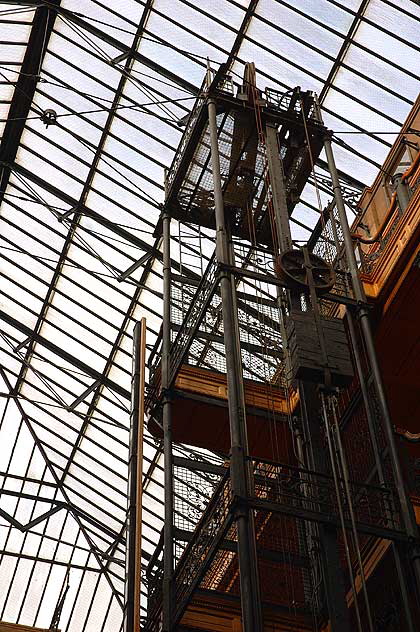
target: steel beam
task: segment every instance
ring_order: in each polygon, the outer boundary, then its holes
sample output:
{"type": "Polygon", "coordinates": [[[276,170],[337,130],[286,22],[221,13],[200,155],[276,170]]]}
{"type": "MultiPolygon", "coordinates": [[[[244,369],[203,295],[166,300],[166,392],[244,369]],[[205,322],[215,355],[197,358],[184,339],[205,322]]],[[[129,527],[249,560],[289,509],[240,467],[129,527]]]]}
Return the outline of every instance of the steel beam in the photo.
{"type": "MultiPolygon", "coordinates": [[[[79,201],[79,206],[84,206],[89,191],[94,177],[99,159],[103,148],[106,142],[115,113],[115,108],[118,104],[127,79],[125,74],[121,79],[113,101],[112,107],[107,119],[97,150],[83,188],[79,201]]],[[[127,326],[138,303],[142,285],[142,279],[138,287],[134,293],[117,334],[102,373],[103,378],[107,378],[127,326]]],[[[72,451],[62,475],[62,482],[66,478],[69,468],[78,449],[81,441],[85,433],[98,402],[104,382],[100,381],[90,404],[82,426],[74,445],[72,451]]],[[[134,38],[132,48],[136,46],[143,32],[146,22],[148,18],[153,0],[148,0],[144,8],[141,19],[134,38]]],[[[158,243],[155,243],[153,247],[150,247],[145,253],[149,256],[160,254],[158,243]]],[[[126,68],[127,70],[132,59],[131,54],[127,55],[126,68]]],[[[150,269],[147,264],[145,270],[150,269]]],[[[142,278],[146,274],[143,270],[142,278]]],[[[79,222],[78,217],[75,221],[79,222]]]]}
{"type": "MultiPolygon", "coordinates": [[[[0,146],[0,161],[12,165],[16,157],[26,123],[26,119],[29,115],[39,78],[40,70],[45,54],[56,17],[56,11],[59,7],[61,0],[51,0],[48,6],[40,2],[35,12],[27,46],[16,84],[11,103],[6,124],[4,129],[0,146]]],[[[10,176],[10,167],[2,169],[0,180],[0,205],[4,196],[10,176]]]]}
{"type": "MultiPolygon", "coordinates": [[[[220,280],[220,288],[222,303],[226,365],[231,446],[231,472],[232,490],[235,497],[244,499],[248,496],[251,484],[249,468],[246,459],[248,452],[245,405],[240,349],[238,321],[236,307],[236,289],[234,276],[228,272],[222,272],[220,280]]],[[[238,533],[238,553],[242,612],[244,632],[262,632],[263,627],[255,542],[255,533],[252,513],[245,501],[236,511],[236,522],[238,533]]],[[[218,262],[224,264],[231,262],[224,212],[217,127],[216,100],[211,97],[208,101],[208,111],[216,222],[216,257],[218,262]]]]}
{"type": "MultiPolygon", "coordinates": [[[[199,88],[196,86],[176,75],[156,62],[149,59],[135,50],[131,50],[130,47],[113,37],[108,33],[100,29],[93,23],[88,22],[76,13],[62,7],[51,7],[57,14],[82,28],[84,30],[119,51],[124,55],[132,55],[134,59],[169,80],[193,94],[198,94],[199,88]]],[[[5,4],[20,4],[26,6],[41,6],[47,4],[42,0],[19,0],[15,1],[5,0],[5,4]]],[[[50,0],[48,4],[52,4],[53,0],[50,0]]]]}
{"type": "MultiPolygon", "coordinates": [[[[256,498],[249,499],[250,506],[261,511],[276,513],[283,515],[292,516],[305,521],[313,522],[331,529],[341,529],[339,518],[314,509],[283,504],[256,498]]],[[[409,538],[405,532],[389,528],[385,528],[378,525],[373,525],[357,522],[357,528],[358,532],[384,539],[407,543],[409,542],[409,538]]],[[[346,529],[351,530],[351,524],[350,520],[345,520],[346,529]]],[[[339,556],[335,555],[339,570],[340,569],[339,556]]],[[[338,550],[335,543],[335,554],[338,550]]]]}
{"type": "MultiPolygon", "coordinates": [[[[102,529],[106,532],[108,528],[104,525],[98,525],[97,521],[82,511],[77,509],[70,500],[66,489],[60,482],[55,469],[51,463],[45,451],[44,445],[40,441],[32,426],[32,424],[19,399],[15,400],[17,408],[45,462],[46,466],[62,495],[66,504],[67,504],[71,513],[76,521],[81,532],[85,538],[98,565],[101,572],[103,572],[111,590],[118,604],[122,607],[122,600],[111,580],[108,572],[104,565],[96,547],[93,543],[80,519],[81,514],[86,519],[91,521],[97,528],[102,529]]],[[[0,367],[0,372],[7,387],[10,393],[14,392],[7,375],[4,370],[0,367]]]]}
{"type": "Polygon", "coordinates": [[[283,165],[279,154],[279,150],[276,125],[267,124],[265,130],[265,136],[267,159],[269,171],[270,184],[276,229],[277,236],[279,243],[280,252],[283,253],[292,249],[292,241],[289,220],[289,214],[286,195],[283,165]]]}
{"type": "MultiPolygon", "coordinates": [[[[258,554],[259,558],[268,560],[272,562],[289,565],[298,568],[310,568],[309,558],[300,555],[289,550],[277,550],[264,549],[258,548],[258,554]]],[[[192,540],[194,532],[183,529],[176,528],[174,534],[175,539],[184,542],[189,542],[192,540]]],[[[220,549],[232,552],[237,554],[237,541],[225,539],[221,541],[220,549]]]]}
{"type": "Polygon", "coordinates": [[[163,427],[164,479],[164,537],[163,542],[164,546],[163,555],[164,570],[163,581],[163,632],[172,632],[174,624],[173,612],[175,604],[173,602],[174,543],[173,531],[174,509],[173,460],[172,429],[172,398],[170,393],[171,379],[170,363],[171,353],[171,272],[170,249],[170,215],[164,210],[162,219],[163,231],[163,298],[162,345],[161,376],[163,397],[162,407],[163,427]]]}
{"type": "Polygon", "coordinates": [[[125,240],[147,252],[151,252],[157,260],[162,260],[162,253],[147,242],[101,215],[83,204],[79,205],[79,201],[69,195],[64,191],[55,186],[50,182],[45,180],[37,174],[32,172],[15,161],[12,165],[3,165],[11,167],[12,171],[17,173],[62,201],[72,207],[78,207],[78,212],[93,219],[98,223],[125,240]]]}
{"type": "Polygon", "coordinates": [[[31,329],[21,321],[16,319],[2,310],[0,310],[0,320],[2,320],[27,337],[33,337],[35,341],[56,355],[77,368],[81,371],[90,376],[95,380],[98,380],[104,384],[113,391],[121,396],[125,399],[130,400],[131,398],[130,392],[112,380],[104,376],[82,360],[74,356],[70,353],[31,329]]]}

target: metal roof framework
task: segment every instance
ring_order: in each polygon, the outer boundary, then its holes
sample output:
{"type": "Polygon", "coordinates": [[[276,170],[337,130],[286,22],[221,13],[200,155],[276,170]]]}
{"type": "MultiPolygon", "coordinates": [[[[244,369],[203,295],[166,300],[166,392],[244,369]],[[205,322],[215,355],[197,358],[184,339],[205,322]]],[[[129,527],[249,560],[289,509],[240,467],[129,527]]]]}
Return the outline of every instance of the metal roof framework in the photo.
{"type": "MultiPolygon", "coordinates": [[[[215,67],[224,63],[239,83],[245,61],[256,61],[259,85],[286,90],[298,84],[319,94],[325,122],[335,133],[337,162],[344,182],[357,189],[373,180],[417,95],[420,58],[417,2],[389,0],[220,0],[192,2],[188,0],[4,0],[0,4],[0,286],[0,481],[0,620],[72,631],[113,631],[121,629],[124,588],[124,555],[132,331],[135,321],[146,316],[149,351],[158,339],[162,311],[160,242],[152,236],[163,199],[163,175],[173,159],[182,131],[177,122],[188,114],[198,94],[208,58],[215,67]],[[46,110],[55,110],[56,121],[47,120],[46,110]]],[[[162,462],[159,444],[146,435],[144,485],[143,561],[146,565],[160,536],[162,524],[162,462]]],[[[319,224],[320,212],[313,183],[309,183],[292,215],[293,239],[306,241],[319,224]]],[[[174,226],[173,268],[179,273],[178,235],[174,226]]],[[[188,275],[199,279],[192,245],[188,275]]],[[[321,188],[321,203],[326,206],[332,195],[325,184],[321,188]]],[[[207,259],[213,252],[210,235],[202,246],[207,259]]]]}

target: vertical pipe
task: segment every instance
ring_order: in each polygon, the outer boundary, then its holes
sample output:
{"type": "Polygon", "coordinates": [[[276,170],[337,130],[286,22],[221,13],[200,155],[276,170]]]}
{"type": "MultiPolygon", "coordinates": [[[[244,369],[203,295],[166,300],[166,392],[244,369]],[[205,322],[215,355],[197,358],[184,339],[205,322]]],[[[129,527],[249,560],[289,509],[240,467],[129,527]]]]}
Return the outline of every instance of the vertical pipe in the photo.
{"type": "Polygon", "coordinates": [[[411,599],[407,583],[406,571],[402,562],[403,554],[401,543],[392,542],[392,548],[394,555],[397,574],[400,585],[403,607],[406,619],[407,627],[407,632],[416,632],[411,609],[411,599]]]}
{"type": "Polygon", "coordinates": [[[143,425],[144,417],[145,351],[146,322],[144,318],[136,324],[133,333],[133,349],[130,427],[129,459],[128,468],[128,495],[127,528],[126,570],[125,595],[124,632],[139,632],[140,594],[141,544],[142,502],[143,425]]]}
{"type": "Polygon", "coordinates": [[[173,589],[174,544],[173,539],[173,466],[172,443],[172,427],[170,385],[170,361],[171,331],[170,294],[171,274],[170,251],[170,216],[165,209],[162,217],[163,229],[163,313],[162,336],[162,377],[161,381],[163,396],[163,430],[164,476],[164,547],[163,560],[164,566],[163,589],[163,632],[172,632],[173,589]]]}
{"type": "MultiPolygon", "coordinates": [[[[249,482],[247,456],[245,406],[243,395],[242,370],[240,359],[240,345],[238,335],[237,313],[235,309],[236,288],[232,275],[223,271],[220,280],[228,393],[228,404],[231,440],[231,478],[233,495],[239,502],[239,508],[236,515],[236,521],[238,533],[238,550],[243,628],[244,632],[263,632],[257,562],[255,544],[255,533],[252,527],[252,515],[248,505],[249,482]]],[[[216,102],[214,98],[208,98],[208,108],[215,209],[216,231],[216,257],[218,262],[226,264],[230,262],[228,237],[225,223],[217,129],[216,102]]]]}
{"type": "MultiPolygon", "coordinates": [[[[346,601],[346,592],[339,554],[337,531],[336,527],[320,524],[318,529],[321,551],[322,571],[331,629],[332,632],[350,632],[350,623],[349,612],[346,601]]],[[[325,455],[323,447],[323,441],[317,412],[319,408],[319,398],[315,384],[300,381],[299,386],[299,392],[301,404],[301,413],[306,440],[305,451],[308,464],[308,468],[325,475],[326,470],[325,455]]]]}
{"type": "MultiPolygon", "coordinates": [[[[357,529],[350,485],[350,479],[341,436],[338,419],[336,413],[335,407],[333,407],[334,427],[334,435],[336,447],[336,452],[341,466],[341,470],[345,493],[347,498],[347,503],[352,529],[354,542],[354,546],[358,563],[360,576],[365,602],[366,613],[370,632],[373,632],[373,623],[364,570],[360,549],[360,543],[357,529]]],[[[328,417],[326,417],[325,424],[329,425],[328,417]]]]}
{"type": "Polygon", "coordinates": [[[280,157],[277,136],[277,128],[271,124],[267,124],[265,128],[266,152],[269,171],[269,175],[272,198],[278,241],[281,254],[292,249],[292,242],[286,193],[284,181],[284,174],[282,161],[280,157]]]}
{"type": "MultiPolygon", "coordinates": [[[[343,234],[346,256],[356,300],[360,303],[359,314],[360,323],[372,372],[373,380],[383,421],[383,425],[388,444],[394,476],[406,531],[410,537],[417,539],[418,531],[411,503],[406,493],[403,475],[396,444],[391,420],[377,357],[367,309],[364,305],[366,301],[363,286],[359,276],[354,250],[336,165],[332,149],[331,139],[329,135],[324,138],[324,145],[329,169],[333,185],[334,194],[343,234]]],[[[417,582],[417,589],[420,590],[420,560],[417,550],[413,558],[413,564],[417,582]]],[[[318,110],[318,118],[322,122],[319,109],[318,110]]]]}
{"type": "Polygon", "coordinates": [[[393,185],[397,195],[397,199],[401,214],[405,212],[410,202],[410,191],[407,182],[403,180],[403,174],[397,172],[392,179],[393,185]]]}
{"type": "MultiPolygon", "coordinates": [[[[320,525],[318,530],[322,551],[322,567],[325,590],[332,628],[333,632],[350,632],[349,616],[346,601],[345,589],[340,565],[336,530],[320,525]]],[[[291,234],[283,167],[279,152],[276,127],[266,124],[265,133],[268,166],[278,242],[281,254],[291,249],[293,245],[291,234]]],[[[319,429],[310,419],[317,407],[315,403],[314,390],[310,385],[300,383],[299,392],[301,396],[302,414],[307,436],[312,452],[312,469],[323,471],[322,450],[320,441],[319,429]],[[310,401],[310,412],[306,407],[310,401]]],[[[285,325],[283,303],[285,299],[284,293],[278,286],[277,293],[281,317],[281,331],[286,362],[286,372],[289,378],[291,374],[291,364],[285,325]]],[[[299,292],[288,292],[290,306],[296,310],[301,311],[299,292]]],[[[308,537],[311,538],[312,526],[308,525],[308,537]]],[[[299,458],[303,458],[303,445],[299,445],[301,454],[299,458]]],[[[317,297],[312,296],[314,303],[317,297]]]]}
{"type": "MultiPolygon", "coordinates": [[[[344,546],[353,596],[356,616],[359,631],[362,632],[362,627],[358,603],[357,592],[354,579],[350,549],[348,541],[343,508],[339,486],[339,477],[334,456],[330,429],[328,416],[326,408],[324,395],[322,393],[322,408],[324,424],[330,458],[331,465],[335,489],[341,526],[344,546]]],[[[369,615],[369,622],[371,625],[371,618],[369,615]]],[[[360,566],[361,572],[362,570],[362,566],[360,566]]]]}

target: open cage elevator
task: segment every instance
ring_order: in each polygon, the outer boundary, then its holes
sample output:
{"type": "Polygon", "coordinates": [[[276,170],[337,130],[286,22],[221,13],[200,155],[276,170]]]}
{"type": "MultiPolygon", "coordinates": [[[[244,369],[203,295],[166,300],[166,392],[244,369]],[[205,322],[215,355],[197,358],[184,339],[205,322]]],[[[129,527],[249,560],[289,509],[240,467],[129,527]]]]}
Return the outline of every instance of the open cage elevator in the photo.
{"type": "Polygon", "coordinates": [[[205,630],[372,632],[396,629],[414,632],[418,623],[417,594],[420,583],[420,564],[417,527],[381,378],[369,318],[369,307],[361,282],[329,130],[324,126],[315,94],[297,88],[285,93],[257,89],[254,64],[248,63],[241,86],[237,90],[223,70],[209,68],[199,97],[186,123],[183,137],[165,181],[166,198],[156,232],[163,242],[163,321],[161,334],[149,359],[149,387],[145,403],[149,430],[163,444],[165,512],[162,535],[145,573],[148,594],[145,632],[205,630]],[[324,149],[334,198],[320,213],[319,228],[305,245],[291,239],[290,216],[309,178],[318,187],[315,164],[324,149]],[[199,281],[182,274],[182,249],[200,259],[201,234],[215,235],[216,249],[199,281]],[[178,221],[181,266],[176,275],[171,267],[171,219],[178,221]],[[192,446],[189,457],[181,457],[173,452],[177,444],[192,446]],[[217,618],[228,620],[231,627],[215,627],[217,618]],[[208,627],[194,627],[194,621],[208,619],[208,627]],[[394,605],[384,616],[384,600],[394,605]]]}

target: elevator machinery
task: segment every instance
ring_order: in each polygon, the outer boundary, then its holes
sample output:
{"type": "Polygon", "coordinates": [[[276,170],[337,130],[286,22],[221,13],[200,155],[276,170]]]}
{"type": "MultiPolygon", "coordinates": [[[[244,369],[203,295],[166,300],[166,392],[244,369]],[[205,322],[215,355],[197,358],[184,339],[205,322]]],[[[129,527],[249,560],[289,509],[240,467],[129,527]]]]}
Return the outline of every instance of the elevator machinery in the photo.
{"type": "Polygon", "coordinates": [[[162,535],[145,574],[148,596],[148,616],[142,628],[148,632],[191,630],[378,632],[382,630],[417,630],[416,598],[420,579],[417,524],[407,494],[370,330],[369,309],[359,277],[329,131],[324,125],[315,95],[297,88],[286,92],[257,89],[254,64],[247,64],[242,84],[236,86],[222,68],[215,72],[209,69],[199,97],[191,113],[165,183],[166,197],[156,233],[163,241],[164,306],[162,332],[149,360],[149,389],[146,400],[149,432],[163,442],[165,513],[162,535]],[[304,244],[292,241],[290,217],[308,180],[318,190],[316,163],[324,149],[334,200],[321,212],[318,236],[304,244]],[[217,245],[202,275],[185,273],[192,256],[204,258],[196,245],[208,236],[214,236],[217,245]],[[190,252],[174,271],[171,260],[171,220],[177,220],[179,248],[190,252]],[[180,458],[175,448],[179,444],[192,445],[190,457],[180,458]]]}

